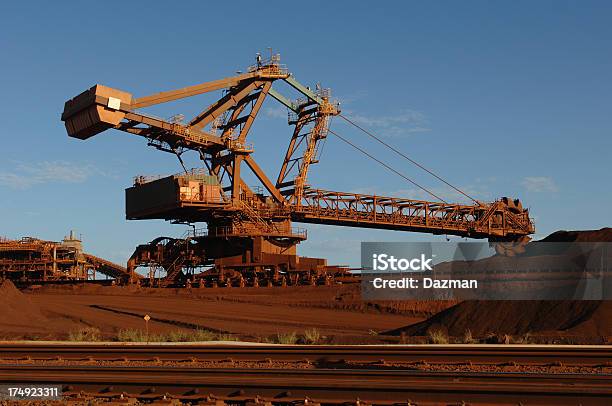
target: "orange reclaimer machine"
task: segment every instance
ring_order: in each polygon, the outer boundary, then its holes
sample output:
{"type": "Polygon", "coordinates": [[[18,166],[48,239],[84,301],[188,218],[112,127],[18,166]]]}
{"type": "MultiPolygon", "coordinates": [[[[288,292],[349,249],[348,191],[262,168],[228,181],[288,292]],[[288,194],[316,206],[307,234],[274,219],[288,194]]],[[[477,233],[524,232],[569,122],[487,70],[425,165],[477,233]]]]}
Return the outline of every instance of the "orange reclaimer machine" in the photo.
{"type": "MultiPolygon", "coordinates": [[[[195,230],[188,235],[170,240],[163,238],[139,247],[131,259],[130,266],[159,266],[167,272],[166,283],[195,279],[195,268],[205,268],[204,276],[218,283],[233,278],[241,283],[254,284],[265,280],[274,283],[317,283],[338,270],[327,267],[324,260],[296,256],[296,245],[307,238],[306,232],[291,226],[295,222],[442,234],[502,241],[514,241],[526,238],[535,231],[528,211],[517,199],[503,198],[487,203],[475,200],[457,188],[452,187],[474,203],[449,203],[434,195],[432,201],[344,192],[314,188],[308,182],[309,169],[320,160],[322,150],[329,133],[346,142],[336,131],[329,128],[331,119],[338,116],[350,123],[350,119],[341,114],[338,102],[331,99],[331,92],[318,85],[313,89],[299,83],[281,62],[279,55],[271,55],[269,60],[257,59],[257,63],[238,75],[137,98],[126,92],[100,85],[96,85],[67,102],[62,117],[69,136],[83,140],[111,128],[145,138],[149,146],[176,155],[185,172],[160,178],[137,177],[133,186],[126,190],[126,218],[131,219],[162,219],[185,224],[206,223],[206,231],[195,230]],[[287,108],[289,124],[293,130],[277,176],[272,178],[260,167],[253,155],[254,147],[247,140],[264,102],[272,99],[287,108]],[[179,114],[167,120],[143,112],[144,108],[221,90],[222,94],[189,121],[179,114]],[[185,168],[182,154],[197,152],[203,167],[191,171],[185,168]],[[286,88],[298,93],[295,99],[288,98],[273,88],[276,82],[284,82],[286,88]],[[250,171],[259,184],[255,188],[246,182],[245,171],[250,171]]],[[[373,158],[367,150],[356,148],[366,155],[373,158]]]]}

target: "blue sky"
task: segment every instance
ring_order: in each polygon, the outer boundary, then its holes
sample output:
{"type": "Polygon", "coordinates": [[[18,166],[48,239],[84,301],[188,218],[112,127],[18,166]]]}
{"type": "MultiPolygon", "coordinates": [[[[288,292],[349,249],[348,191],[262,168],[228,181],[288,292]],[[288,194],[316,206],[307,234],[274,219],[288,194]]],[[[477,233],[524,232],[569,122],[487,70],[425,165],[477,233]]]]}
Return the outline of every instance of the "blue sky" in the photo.
{"type": "MultiPolygon", "coordinates": [[[[125,221],[123,191],[137,174],[170,174],[181,169],[175,157],[147,147],[143,139],[111,130],[85,142],[67,137],[60,116],[65,101],[98,82],[139,96],[229,76],[253,63],[255,53],[272,46],[300,82],[332,88],[345,114],[480,199],[491,200],[505,195],[520,197],[532,212],[540,237],[558,229],[586,229],[612,226],[610,175],[612,95],[612,5],[608,2],[519,1],[495,2],[357,2],[237,2],[231,4],[200,2],[4,2],[0,7],[2,158],[0,162],[0,235],[16,238],[27,234],[57,241],[72,228],[83,235],[87,251],[123,263],[136,245],[160,235],[181,236],[185,227],[158,221],[125,221]]],[[[310,183],[320,188],[423,198],[413,187],[331,136],[319,164],[312,167],[310,183]]],[[[301,255],[329,257],[331,263],[359,264],[359,241],[433,241],[444,238],[418,234],[309,225],[309,240],[300,246],[301,255]]],[[[291,133],[282,110],[270,99],[251,132],[256,148],[255,159],[274,178],[291,133]]],[[[421,183],[450,199],[457,199],[447,188],[336,119],[331,127],[421,183]]],[[[213,100],[205,96],[148,110],[161,117],[195,113],[213,100]]]]}

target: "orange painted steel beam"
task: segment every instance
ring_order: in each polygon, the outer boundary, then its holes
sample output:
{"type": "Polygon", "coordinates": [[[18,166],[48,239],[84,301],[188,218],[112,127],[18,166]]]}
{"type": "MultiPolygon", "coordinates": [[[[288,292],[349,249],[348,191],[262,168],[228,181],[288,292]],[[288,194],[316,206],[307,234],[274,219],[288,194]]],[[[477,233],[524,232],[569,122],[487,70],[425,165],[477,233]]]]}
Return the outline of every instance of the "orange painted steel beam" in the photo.
{"type": "Polygon", "coordinates": [[[299,205],[289,205],[292,220],[298,222],[410,231],[455,235],[474,238],[497,237],[519,237],[535,232],[528,210],[514,212],[500,201],[480,206],[440,203],[407,199],[312,189],[307,189],[299,205]]]}

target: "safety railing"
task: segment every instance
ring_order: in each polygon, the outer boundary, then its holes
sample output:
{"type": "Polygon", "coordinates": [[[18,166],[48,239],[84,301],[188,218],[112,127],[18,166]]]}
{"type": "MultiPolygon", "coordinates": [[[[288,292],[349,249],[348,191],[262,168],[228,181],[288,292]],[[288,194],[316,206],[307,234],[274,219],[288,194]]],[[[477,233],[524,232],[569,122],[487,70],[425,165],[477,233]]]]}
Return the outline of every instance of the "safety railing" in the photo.
{"type": "Polygon", "coordinates": [[[189,229],[180,237],[184,239],[190,238],[205,237],[209,234],[207,228],[200,228],[198,229],[189,229]]]}
{"type": "Polygon", "coordinates": [[[207,235],[224,237],[239,236],[253,236],[258,235],[279,237],[307,239],[307,230],[303,228],[289,227],[282,227],[278,228],[273,226],[270,228],[267,227],[263,229],[259,227],[246,225],[234,225],[232,226],[224,226],[216,227],[208,231],[207,235]]]}
{"type": "Polygon", "coordinates": [[[136,186],[142,185],[148,183],[161,179],[165,176],[162,175],[138,175],[133,178],[133,185],[136,186]]]}
{"type": "Polygon", "coordinates": [[[228,140],[227,143],[227,148],[236,152],[247,152],[249,153],[254,152],[254,145],[251,143],[246,143],[235,140],[228,140]]]}
{"type": "Polygon", "coordinates": [[[280,63],[280,54],[271,54],[269,58],[263,59],[258,53],[257,60],[257,64],[252,65],[247,68],[249,73],[256,72],[256,71],[263,72],[274,75],[289,75],[288,69],[286,65],[280,63]]]}
{"type": "Polygon", "coordinates": [[[154,181],[167,177],[197,176],[210,175],[209,171],[205,168],[192,168],[188,170],[176,173],[169,175],[139,175],[134,177],[133,180],[134,186],[145,184],[154,181]]]}

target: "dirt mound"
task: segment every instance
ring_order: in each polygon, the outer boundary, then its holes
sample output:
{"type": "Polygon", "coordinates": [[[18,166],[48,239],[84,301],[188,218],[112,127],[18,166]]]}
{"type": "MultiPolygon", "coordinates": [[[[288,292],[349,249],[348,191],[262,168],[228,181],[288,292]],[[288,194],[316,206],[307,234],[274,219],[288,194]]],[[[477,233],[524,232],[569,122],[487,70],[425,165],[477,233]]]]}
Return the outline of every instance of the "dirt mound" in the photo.
{"type": "Polygon", "coordinates": [[[597,230],[568,231],[564,230],[555,232],[539,241],[546,242],[612,242],[612,228],[604,228],[597,230]]]}
{"type": "Polygon", "coordinates": [[[592,301],[465,301],[435,315],[427,320],[407,327],[390,331],[385,334],[398,335],[402,332],[408,335],[421,336],[427,335],[428,331],[437,330],[445,331],[451,336],[462,336],[468,328],[475,336],[482,336],[488,333],[519,335],[527,333],[558,332],[566,332],[575,335],[602,336],[612,335],[612,303],[592,301]]]}
{"type": "MultiPolygon", "coordinates": [[[[588,336],[612,336],[612,301],[470,301],[457,304],[439,313],[420,323],[386,332],[386,334],[398,335],[402,332],[408,335],[419,336],[426,335],[428,331],[437,330],[445,331],[452,336],[461,336],[469,328],[474,335],[483,335],[489,333],[518,335],[530,332],[558,332],[562,334],[588,336]]],[[[557,231],[540,241],[546,242],[612,242],[612,228],[603,228],[599,230],[569,231],[557,231]]],[[[530,254],[529,245],[526,254],[530,254]]]]}
{"type": "Polygon", "coordinates": [[[566,331],[568,334],[586,336],[605,336],[612,337],[612,301],[597,302],[598,305],[592,314],[583,321],[566,331]]]}
{"type": "Polygon", "coordinates": [[[30,298],[18,290],[10,280],[6,280],[0,283],[0,322],[1,330],[8,331],[12,331],[16,328],[19,329],[25,327],[36,327],[37,330],[44,326],[47,319],[43,315],[39,306],[33,303],[30,298]]]}

